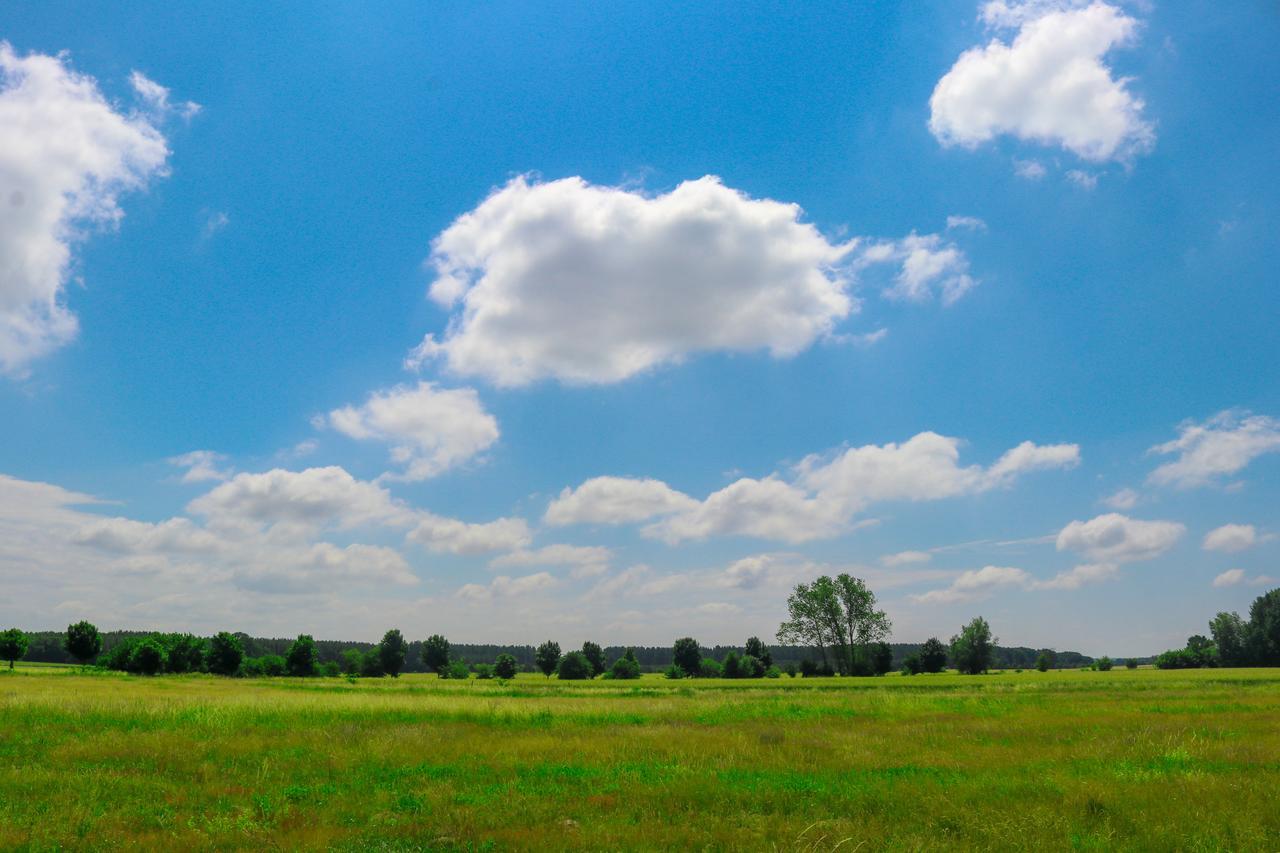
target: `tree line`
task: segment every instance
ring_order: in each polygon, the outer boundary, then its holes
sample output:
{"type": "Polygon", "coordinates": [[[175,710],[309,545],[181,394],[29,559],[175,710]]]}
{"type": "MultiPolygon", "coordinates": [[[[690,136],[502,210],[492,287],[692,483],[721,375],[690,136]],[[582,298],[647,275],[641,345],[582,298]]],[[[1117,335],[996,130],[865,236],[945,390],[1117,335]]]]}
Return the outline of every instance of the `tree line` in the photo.
{"type": "Polygon", "coordinates": [[[1184,648],[1164,652],[1155,658],[1155,666],[1164,669],[1177,669],[1211,667],[1269,667],[1280,666],[1280,587],[1257,597],[1251,605],[1248,620],[1243,620],[1237,612],[1220,612],[1209,622],[1210,638],[1199,634],[1189,637],[1184,648]]]}

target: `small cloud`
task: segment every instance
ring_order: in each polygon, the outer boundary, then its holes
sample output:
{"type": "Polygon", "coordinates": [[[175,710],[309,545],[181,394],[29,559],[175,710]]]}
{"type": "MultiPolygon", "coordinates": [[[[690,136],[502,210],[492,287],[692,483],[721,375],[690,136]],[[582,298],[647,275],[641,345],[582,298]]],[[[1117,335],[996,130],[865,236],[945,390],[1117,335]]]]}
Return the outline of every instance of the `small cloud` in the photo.
{"type": "Polygon", "coordinates": [[[1139,493],[1130,488],[1123,488],[1113,494],[1101,500],[1103,504],[1113,509],[1120,510],[1129,510],[1133,508],[1138,504],[1140,497],[1139,493]]]}
{"type": "Polygon", "coordinates": [[[201,229],[200,238],[202,242],[206,242],[229,225],[230,220],[227,214],[221,211],[206,211],[204,218],[204,222],[201,229]]]}
{"type": "Polygon", "coordinates": [[[187,469],[181,479],[182,483],[193,483],[211,481],[224,481],[230,478],[233,471],[229,468],[224,469],[218,466],[227,459],[224,455],[207,450],[199,450],[166,459],[169,464],[187,469]]]}
{"type": "Polygon", "coordinates": [[[1014,169],[1015,175],[1021,178],[1034,181],[1042,179],[1046,174],[1046,169],[1038,160],[1014,160],[1014,169]]]}
{"type": "Polygon", "coordinates": [[[139,97],[155,117],[165,118],[174,113],[184,120],[189,120],[201,110],[201,106],[193,101],[188,101],[181,103],[169,103],[170,90],[150,79],[135,69],[130,76],[130,83],[139,97]]]}
{"type": "Polygon", "coordinates": [[[1212,530],[1204,538],[1202,545],[1204,550],[1218,551],[1228,553],[1234,553],[1248,549],[1263,542],[1271,540],[1275,536],[1266,534],[1259,535],[1254,525],[1240,524],[1226,524],[1212,530]]]}
{"type": "Polygon", "coordinates": [[[922,551],[909,551],[911,550],[883,556],[880,560],[881,564],[887,567],[895,567],[903,565],[918,564],[927,563],[931,561],[932,557],[930,553],[922,551]]]}
{"type": "Polygon", "coordinates": [[[947,230],[963,229],[979,231],[987,231],[987,225],[984,220],[976,217],[952,215],[947,217],[946,224],[947,230]]]}
{"type": "Polygon", "coordinates": [[[1073,183],[1084,190],[1093,190],[1097,187],[1098,181],[1098,175],[1080,170],[1071,170],[1066,173],[1066,177],[1073,183]]]}

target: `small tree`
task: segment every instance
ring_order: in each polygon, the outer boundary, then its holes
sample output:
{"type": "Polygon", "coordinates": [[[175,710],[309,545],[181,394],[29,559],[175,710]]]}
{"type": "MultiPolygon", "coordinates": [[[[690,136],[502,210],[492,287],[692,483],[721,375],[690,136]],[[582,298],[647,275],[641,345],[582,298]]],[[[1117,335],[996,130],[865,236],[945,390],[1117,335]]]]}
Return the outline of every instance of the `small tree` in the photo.
{"type": "Polygon", "coordinates": [[[586,657],[592,668],[592,677],[603,674],[606,670],[606,664],[603,649],[596,643],[589,641],[583,643],[582,654],[586,657]]]}
{"type": "Polygon", "coordinates": [[[8,661],[10,670],[14,670],[15,662],[25,656],[29,647],[29,637],[21,630],[16,627],[0,632],[0,659],[8,661]]]}
{"type": "Polygon", "coordinates": [[[474,666],[475,676],[476,680],[490,680],[494,678],[495,674],[495,669],[494,665],[486,663],[478,663],[474,666]]]}
{"type": "Polygon", "coordinates": [[[301,634],[291,645],[285,657],[287,671],[289,675],[297,677],[309,677],[316,675],[317,657],[314,638],[307,634],[301,634]]]}
{"type": "Polygon", "coordinates": [[[441,676],[456,680],[467,680],[470,676],[470,671],[466,662],[461,660],[452,660],[446,668],[445,673],[441,676]]]}
{"type": "Polygon", "coordinates": [[[700,662],[698,676],[704,678],[719,678],[723,677],[723,672],[721,664],[713,658],[705,657],[700,662]]]}
{"type": "Polygon", "coordinates": [[[628,648],[624,655],[614,662],[609,671],[608,677],[615,679],[628,680],[641,678],[641,670],[633,649],[628,648]]]}
{"type": "Polygon", "coordinates": [[[874,675],[879,676],[886,674],[891,670],[892,666],[893,654],[891,646],[885,642],[881,641],[874,644],[871,649],[871,664],[874,675]]]}
{"type": "Polygon", "coordinates": [[[558,666],[558,678],[562,680],[587,680],[593,677],[594,672],[590,662],[583,652],[574,651],[569,653],[560,659],[558,666]]]}
{"type": "Polygon", "coordinates": [[[927,640],[920,649],[919,656],[922,672],[929,673],[939,673],[945,670],[947,662],[948,652],[946,647],[936,636],[927,640]]]}
{"type": "Polygon", "coordinates": [[[992,636],[989,624],[980,616],[975,618],[963,628],[960,634],[951,639],[951,655],[957,669],[963,674],[978,674],[986,672],[990,667],[996,641],[992,636]]]}
{"type": "Polygon", "coordinates": [[[494,666],[494,671],[497,677],[504,679],[514,679],[518,671],[516,658],[508,653],[502,653],[497,656],[494,666]]]}
{"type": "Polygon", "coordinates": [[[382,647],[378,645],[361,654],[359,665],[359,676],[367,678],[382,678],[387,674],[383,664],[382,647]]]}
{"type": "Polygon", "coordinates": [[[699,644],[696,640],[690,637],[676,639],[673,645],[673,663],[690,675],[697,675],[700,669],[702,656],[699,644]]]}
{"type": "Polygon", "coordinates": [[[1037,658],[1036,665],[1037,670],[1041,672],[1046,672],[1055,666],[1056,662],[1056,654],[1050,650],[1046,649],[1040,652],[1037,658]]]}
{"type": "Polygon", "coordinates": [[[400,630],[392,629],[386,632],[378,648],[381,666],[384,672],[394,678],[398,678],[406,659],[407,645],[400,630]]]}
{"type": "Polygon", "coordinates": [[[364,654],[359,648],[348,648],[341,652],[340,657],[340,661],[341,671],[347,675],[360,675],[363,664],[364,654]]]}
{"type": "Polygon", "coordinates": [[[1133,670],[1138,668],[1138,661],[1133,658],[1128,658],[1125,662],[1126,669],[1133,670]]]}
{"type": "Polygon", "coordinates": [[[158,639],[166,651],[166,671],[173,673],[197,672],[205,667],[205,641],[188,633],[162,635],[158,639]]]}
{"type": "Polygon", "coordinates": [[[911,654],[904,659],[901,671],[903,675],[916,675],[923,671],[921,660],[919,654],[911,654]]]}
{"type": "Polygon", "coordinates": [[[1103,656],[1095,661],[1094,665],[1097,671],[1110,671],[1114,666],[1112,659],[1107,656],[1103,656]]]}
{"type": "Polygon", "coordinates": [[[97,657],[101,650],[102,641],[98,628],[88,621],[82,621],[68,626],[64,643],[64,647],[68,653],[83,665],[97,657]]]}
{"type": "Polygon", "coordinates": [[[436,672],[438,676],[442,675],[443,670],[447,667],[450,659],[450,643],[442,635],[436,634],[428,637],[423,646],[421,654],[423,663],[429,671],[436,672]]]}
{"type": "Polygon", "coordinates": [[[154,637],[147,637],[134,646],[130,655],[128,667],[131,672],[147,675],[156,675],[164,669],[167,655],[163,645],[154,637]]]}
{"type": "Polygon", "coordinates": [[[238,636],[224,631],[217,634],[209,641],[206,657],[206,665],[209,672],[220,675],[229,676],[235,675],[239,670],[244,657],[243,646],[238,636]]]}
{"type": "Polygon", "coordinates": [[[771,653],[768,647],[758,637],[754,636],[746,640],[745,650],[745,654],[755,657],[763,663],[766,669],[773,665],[773,661],[771,653]]]}
{"type": "Polygon", "coordinates": [[[270,654],[264,655],[257,659],[259,665],[264,675],[272,677],[280,677],[288,674],[288,665],[285,657],[279,655],[270,654]]]}
{"type": "Polygon", "coordinates": [[[535,656],[535,664],[548,678],[556,671],[561,655],[561,649],[557,642],[548,640],[537,648],[535,656]]]}
{"type": "Polygon", "coordinates": [[[731,650],[726,655],[722,663],[723,678],[734,679],[742,677],[741,659],[736,652],[731,650]]]}

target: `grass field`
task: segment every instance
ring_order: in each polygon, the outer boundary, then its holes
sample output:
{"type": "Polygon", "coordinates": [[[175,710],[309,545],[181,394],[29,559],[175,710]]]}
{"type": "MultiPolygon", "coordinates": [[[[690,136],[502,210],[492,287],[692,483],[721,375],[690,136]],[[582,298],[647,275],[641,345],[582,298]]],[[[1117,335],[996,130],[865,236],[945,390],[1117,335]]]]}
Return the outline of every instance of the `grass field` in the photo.
{"type": "Polygon", "coordinates": [[[558,682],[526,674],[511,682],[451,682],[414,674],[395,680],[232,680],[203,676],[138,677],[82,674],[72,668],[21,667],[0,677],[0,849],[50,849],[58,847],[433,849],[692,849],[831,850],[971,848],[1030,849],[1280,850],[1280,670],[1058,672],[839,679],[679,682],[648,676],[638,682],[558,682]]]}

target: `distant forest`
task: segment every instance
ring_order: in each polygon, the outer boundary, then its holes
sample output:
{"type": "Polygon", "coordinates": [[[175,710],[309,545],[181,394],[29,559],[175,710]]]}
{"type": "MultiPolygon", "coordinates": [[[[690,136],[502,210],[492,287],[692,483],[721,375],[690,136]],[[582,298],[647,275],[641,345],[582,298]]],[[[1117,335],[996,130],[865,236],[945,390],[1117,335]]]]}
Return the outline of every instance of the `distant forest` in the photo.
{"type": "MultiPolygon", "coordinates": [[[[491,662],[502,653],[513,655],[523,671],[535,671],[535,646],[450,643],[451,657],[467,663],[491,662]]],[[[75,663],[74,659],[64,648],[65,632],[55,631],[29,632],[30,647],[24,659],[31,662],[56,663],[75,663]]],[[[612,660],[622,656],[631,647],[643,670],[653,672],[662,671],[673,663],[673,648],[669,645],[657,647],[638,646],[634,647],[614,646],[604,648],[606,658],[612,660]]],[[[1041,649],[995,646],[992,667],[998,669],[1034,668],[1041,649]]],[[[295,638],[256,638],[237,632],[247,657],[286,654],[295,638]]],[[[341,654],[349,648],[369,652],[377,643],[316,639],[315,644],[319,662],[341,662],[341,654]]],[[[775,645],[769,647],[775,664],[781,667],[807,659],[816,661],[820,655],[815,647],[775,645]]],[[[1064,669],[1085,667],[1093,663],[1094,658],[1072,651],[1058,651],[1054,667],[1064,669]]],[[[428,672],[421,656],[423,641],[409,642],[403,672],[428,672]]],[[[101,633],[104,653],[124,640],[149,636],[148,631],[107,631],[101,633]]],[[[906,657],[919,653],[922,643],[891,643],[894,670],[899,669],[906,657]]],[[[702,648],[703,655],[722,661],[729,652],[744,654],[744,646],[720,646],[702,648]]],[[[1151,658],[1135,658],[1138,662],[1149,663],[1151,658]]]]}

